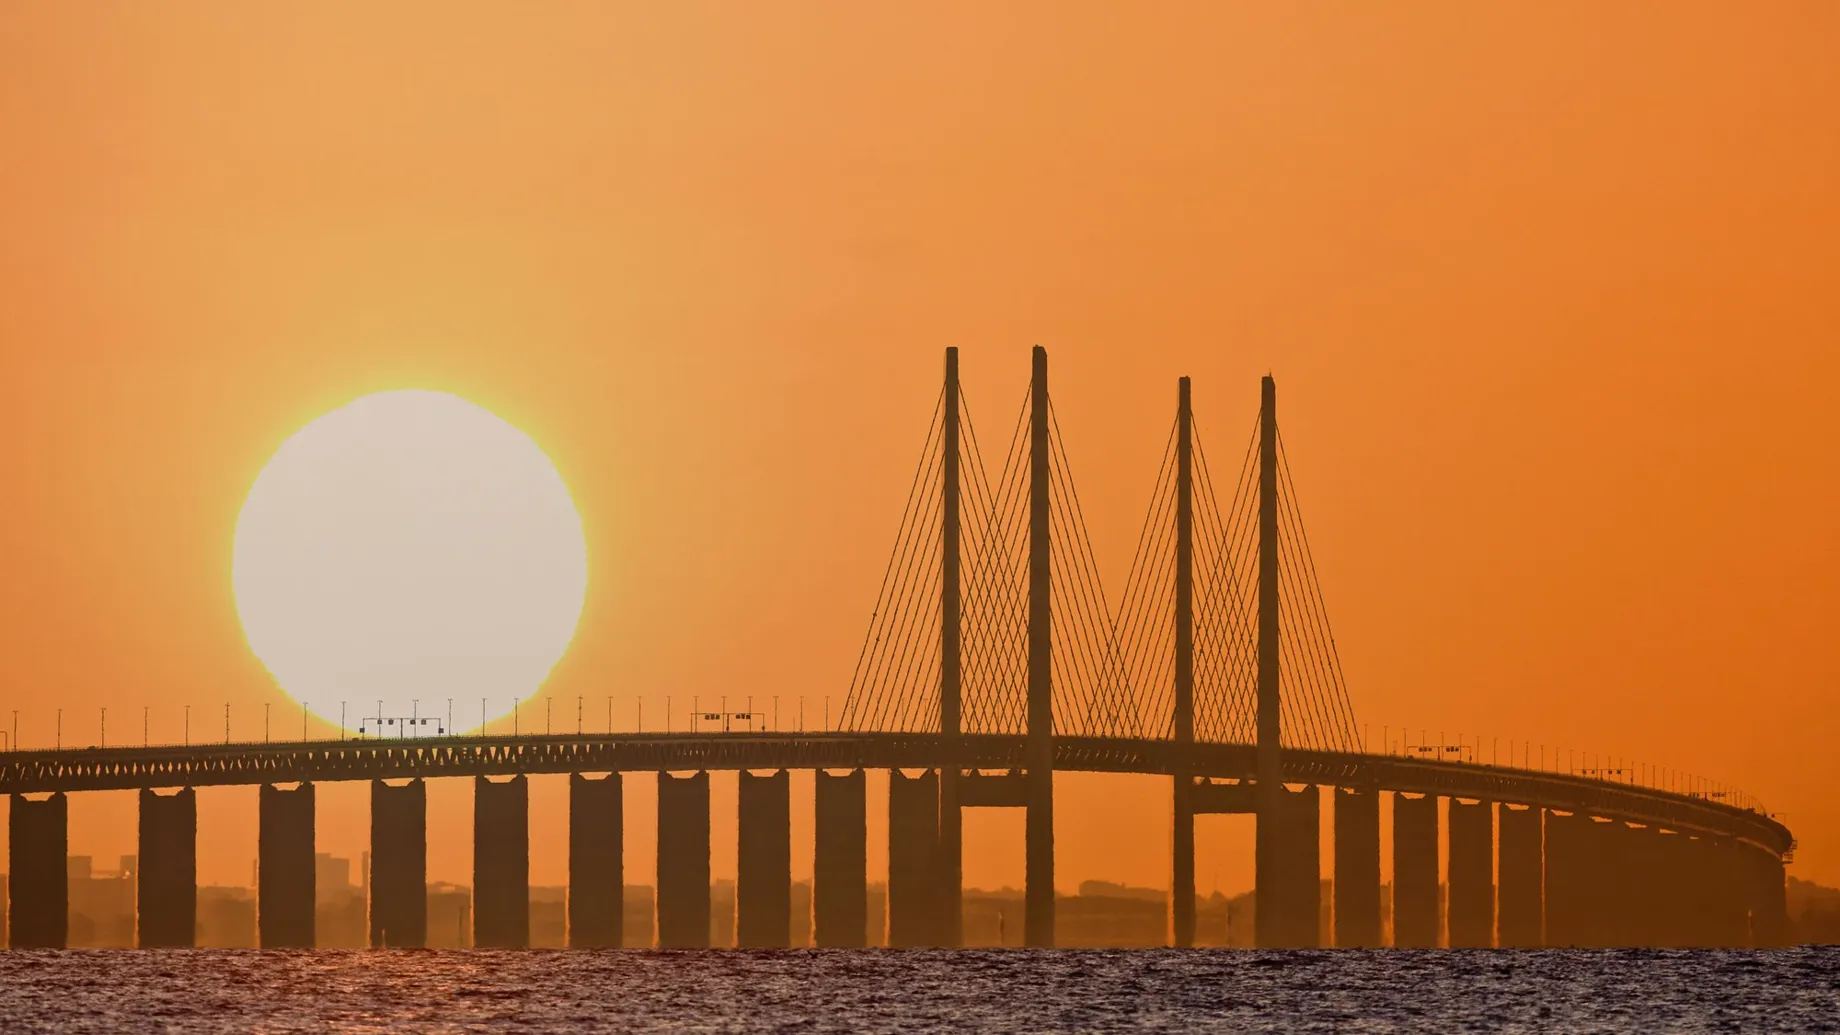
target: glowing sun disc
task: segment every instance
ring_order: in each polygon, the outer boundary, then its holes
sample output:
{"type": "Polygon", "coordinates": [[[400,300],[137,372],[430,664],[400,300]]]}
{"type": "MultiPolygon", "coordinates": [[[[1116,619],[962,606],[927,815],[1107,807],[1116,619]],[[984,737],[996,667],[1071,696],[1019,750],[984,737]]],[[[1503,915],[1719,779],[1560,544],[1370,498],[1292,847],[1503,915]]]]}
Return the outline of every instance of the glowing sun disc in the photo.
{"type": "Polygon", "coordinates": [[[539,688],[574,636],[586,590],[586,549],[580,516],[558,470],[531,438],[489,411],[449,393],[409,390],[371,394],[315,419],[286,440],[259,473],[237,519],[232,576],[238,613],[250,646],[286,693],[335,723],[344,704],[346,728],[399,736],[411,715],[435,721],[414,727],[428,736],[446,724],[449,698],[459,727],[473,727],[481,711],[499,718],[539,688]]]}

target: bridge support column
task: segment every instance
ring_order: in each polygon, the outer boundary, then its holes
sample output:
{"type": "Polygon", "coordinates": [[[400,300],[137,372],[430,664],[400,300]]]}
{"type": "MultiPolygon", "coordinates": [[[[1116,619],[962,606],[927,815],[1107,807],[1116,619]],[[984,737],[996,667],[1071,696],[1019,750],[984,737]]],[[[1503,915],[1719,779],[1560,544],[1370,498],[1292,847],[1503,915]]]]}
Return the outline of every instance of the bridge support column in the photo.
{"type": "Polygon", "coordinates": [[[791,915],[790,827],[789,773],[785,770],[759,777],[744,770],[739,775],[737,918],[736,943],[738,947],[783,948],[789,946],[791,915]]]}
{"type": "Polygon", "coordinates": [[[662,948],[708,948],[711,938],[710,835],[709,774],[705,770],[681,779],[662,772],[658,776],[658,870],[657,885],[658,945],[662,948]]]}
{"type": "Polygon", "coordinates": [[[1590,944],[1590,896],[1588,887],[1590,818],[1580,813],[1566,814],[1549,811],[1545,814],[1545,945],[1558,948],[1581,947],[1590,944]]]}
{"type": "Polygon", "coordinates": [[[623,781],[620,773],[613,772],[594,780],[576,772],[569,775],[568,943],[575,948],[616,948],[622,946],[624,917],[623,866],[623,781]]]}
{"type": "Polygon", "coordinates": [[[301,782],[291,790],[264,783],[259,790],[258,870],[257,883],[259,943],[263,949],[315,947],[316,923],[315,792],[313,783],[301,782]]]}
{"type": "Polygon", "coordinates": [[[866,845],[866,810],[865,773],[861,770],[835,776],[818,769],[815,775],[815,847],[813,901],[815,945],[825,948],[859,948],[865,944],[867,928],[866,845]]]}
{"type": "Polygon", "coordinates": [[[1400,948],[1436,948],[1439,940],[1438,798],[1431,795],[1415,796],[1395,792],[1393,818],[1394,883],[1394,946],[1400,948]]]}
{"type": "Polygon", "coordinates": [[[1632,944],[1641,947],[1672,947],[1678,942],[1672,904],[1678,897],[1675,872],[1670,865],[1672,835],[1663,833],[1655,824],[1632,830],[1634,841],[1631,856],[1632,944]]]}
{"type": "Polygon", "coordinates": [[[1711,876],[1709,884],[1713,890],[1711,914],[1711,945],[1715,948],[1750,948],[1750,907],[1744,898],[1744,874],[1739,863],[1739,847],[1736,843],[1708,838],[1706,848],[1711,876]]]}
{"type": "Polygon", "coordinates": [[[1025,826],[1025,942],[1030,947],[1053,947],[1055,939],[1053,752],[1050,491],[1049,401],[1046,350],[1037,345],[1033,351],[1030,432],[1029,579],[1026,771],[1028,784],[1025,826]]]}
{"type": "Polygon", "coordinates": [[[1196,926],[1195,839],[1194,782],[1192,776],[1179,772],[1172,780],[1173,834],[1172,845],[1171,920],[1173,943],[1176,948],[1193,948],[1196,926]]]}
{"type": "Polygon", "coordinates": [[[936,946],[939,940],[938,920],[939,898],[935,881],[938,849],[937,773],[931,770],[910,779],[898,770],[890,770],[889,793],[888,944],[892,947],[936,946]]]}
{"type": "Polygon", "coordinates": [[[10,795],[8,860],[9,944],[12,948],[65,948],[67,939],[68,909],[67,856],[68,800],[62,791],[41,800],[31,800],[20,794],[10,795]]]}
{"type": "Polygon", "coordinates": [[[1760,849],[1744,847],[1741,851],[1747,876],[1746,884],[1750,893],[1751,945],[1756,948],[1774,948],[1786,946],[1792,940],[1786,906],[1786,883],[1783,863],[1779,857],[1760,849]]]}
{"type": "Polygon", "coordinates": [[[1333,886],[1335,946],[1347,948],[1373,948],[1382,945],[1380,894],[1379,796],[1377,790],[1337,788],[1333,798],[1334,846],[1334,882],[1333,886]]]}
{"type": "Polygon", "coordinates": [[[1500,807],[1499,864],[1499,945],[1504,948],[1535,948],[1544,944],[1544,844],[1542,810],[1536,807],[1516,808],[1505,804],[1500,807]]]}
{"type": "Polygon", "coordinates": [[[1493,948],[1495,935],[1494,804],[1488,801],[1466,803],[1453,798],[1449,800],[1448,943],[1451,948],[1493,948]]]}
{"type": "Polygon", "coordinates": [[[473,945],[479,948],[527,948],[529,944],[529,843],[527,778],[521,774],[499,783],[484,776],[475,777],[473,945]]]}
{"type": "Polygon", "coordinates": [[[372,947],[424,948],[427,938],[426,841],[426,785],[419,777],[402,786],[392,786],[379,779],[371,784],[371,826],[370,939],[372,947]]]}
{"type": "Polygon", "coordinates": [[[138,945],[143,948],[162,947],[190,948],[195,944],[196,920],[196,790],[186,787],[171,795],[160,795],[149,789],[139,791],[138,945]]]}
{"type": "Polygon", "coordinates": [[[1676,831],[1653,829],[1649,840],[1647,880],[1652,890],[1646,902],[1652,918],[1653,940],[1646,944],[1666,948],[1688,947],[1691,943],[1692,901],[1689,861],[1686,851],[1691,839],[1676,831]]]}
{"type": "Polygon", "coordinates": [[[1627,924],[1628,903],[1623,896],[1623,856],[1628,849],[1628,827],[1620,820],[1599,820],[1593,818],[1588,841],[1590,860],[1584,885],[1588,899],[1586,944],[1596,948],[1615,948],[1625,944],[1623,929],[1627,924]]]}
{"type": "Polygon", "coordinates": [[[1280,912],[1275,925],[1278,948],[1312,948],[1318,945],[1320,937],[1320,796],[1317,786],[1307,786],[1297,791],[1285,790],[1280,800],[1278,840],[1280,853],[1279,884],[1276,898],[1280,912]]]}
{"type": "Polygon", "coordinates": [[[1629,947],[1637,944],[1635,931],[1639,909],[1636,897],[1640,890],[1633,886],[1637,832],[1620,819],[1597,823],[1597,864],[1594,883],[1600,926],[1598,944],[1604,947],[1629,947]]]}

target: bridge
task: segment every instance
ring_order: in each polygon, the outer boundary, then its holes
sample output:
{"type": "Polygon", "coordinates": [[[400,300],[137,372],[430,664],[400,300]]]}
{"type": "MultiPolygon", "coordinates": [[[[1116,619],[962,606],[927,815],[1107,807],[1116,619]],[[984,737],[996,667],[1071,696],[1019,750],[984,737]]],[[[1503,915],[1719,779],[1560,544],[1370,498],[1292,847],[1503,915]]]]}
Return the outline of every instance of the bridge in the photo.
{"type": "Polygon", "coordinates": [[[325,781],[371,782],[371,943],[403,947],[426,942],[426,779],[471,776],[475,789],[474,945],[516,947],[529,944],[528,774],[569,774],[568,940],[575,947],[622,945],[623,772],[658,773],[656,940],[661,947],[706,947],[710,930],[710,771],[739,772],[737,945],[785,946],[791,908],[790,769],[816,771],[812,921],[818,946],[862,946],[867,925],[866,770],[889,771],[887,929],[891,946],[960,945],[963,809],[1020,808],[1026,813],[1025,939],[1032,946],[1055,944],[1053,777],[1056,770],[1169,776],[1174,832],[1169,936],[1179,948],[1195,943],[1194,817],[1242,812],[1256,816],[1255,939],[1261,947],[1316,947],[1326,906],[1335,947],[1773,946],[1788,938],[1783,864],[1795,845],[1789,830],[1760,807],[1703,785],[1633,780],[1627,772],[1551,771],[1526,756],[1508,765],[1367,751],[1358,732],[1277,429],[1275,384],[1265,377],[1257,421],[1230,492],[1216,496],[1184,377],[1161,471],[1121,602],[1114,611],[1102,590],[1048,389],[1047,352],[1035,348],[1031,381],[1000,468],[986,468],[959,381],[956,350],[947,350],[944,384],[837,728],[815,733],[720,732],[424,737],[0,752],[0,792],[10,795],[10,945],[60,948],[66,941],[67,794],[103,790],[139,790],[139,945],[193,944],[198,786],[259,785],[258,932],[265,948],[314,945],[314,785],[325,781]],[[1390,940],[1382,920],[1381,798],[1391,796],[1393,874],[1390,940]],[[1326,796],[1334,835],[1327,867],[1319,833],[1326,796]]]}

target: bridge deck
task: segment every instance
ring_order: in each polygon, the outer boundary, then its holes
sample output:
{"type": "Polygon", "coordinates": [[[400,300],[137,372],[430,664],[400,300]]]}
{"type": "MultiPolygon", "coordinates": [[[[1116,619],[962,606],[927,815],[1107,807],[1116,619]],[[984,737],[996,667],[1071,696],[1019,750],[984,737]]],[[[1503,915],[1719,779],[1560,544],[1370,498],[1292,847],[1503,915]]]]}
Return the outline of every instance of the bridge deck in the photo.
{"type": "MultiPolygon", "coordinates": [[[[11,794],[167,787],[611,771],[779,769],[927,768],[955,763],[964,769],[1009,770],[1023,766],[1024,738],[1019,735],[965,735],[953,759],[939,735],[911,733],[652,733],[311,741],[0,752],[0,792],[11,794]]],[[[1518,768],[1351,753],[1286,750],[1282,758],[1287,782],[1371,788],[1545,807],[1746,840],[1781,856],[1793,846],[1789,829],[1765,815],[1696,797],[1627,784],[1518,768]]],[[[1255,748],[1242,744],[1194,744],[1185,760],[1174,741],[1062,736],[1055,739],[1056,770],[1169,775],[1182,768],[1201,778],[1250,780],[1256,776],[1255,748]]]]}

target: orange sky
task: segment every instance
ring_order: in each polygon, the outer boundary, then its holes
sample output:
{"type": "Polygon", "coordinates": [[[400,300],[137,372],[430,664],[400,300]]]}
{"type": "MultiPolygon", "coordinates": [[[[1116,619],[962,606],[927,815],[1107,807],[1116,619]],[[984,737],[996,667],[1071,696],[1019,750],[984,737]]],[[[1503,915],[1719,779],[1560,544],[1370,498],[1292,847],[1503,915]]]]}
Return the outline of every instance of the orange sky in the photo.
{"type": "MultiPolygon", "coordinates": [[[[240,502],[268,454],[303,422],[368,390],[420,386],[464,394],[530,432],[554,459],[584,512],[592,571],[581,633],[549,685],[568,724],[578,695],[616,698],[616,722],[694,694],[842,700],[935,392],[942,345],[961,345],[972,411],[997,425],[1022,396],[1032,342],[1051,348],[1056,406],[1108,586],[1121,587],[1183,373],[1194,376],[1202,432],[1232,454],[1256,407],[1257,374],[1277,374],[1286,439],[1359,719],[1601,750],[1719,776],[1762,795],[1801,838],[1793,874],[1840,884],[1835,621],[1840,615],[1840,410],[1831,401],[1840,365],[1840,8],[1810,3],[1423,3],[1379,15],[1365,4],[322,4],[0,5],[0,712],[29,746],[49,745],[61,704],[67,744],[93,742],[104,705],[114,740],[177,736],[189,701],[195,732],[260,737],[263,703],[282,700],[242,641],[230,588],[230,542],[240,502]]],[[[1060,875],[1167,884],[1167,781],[1062,778],[1060,875]]],[[[254,854],[254,789],[202,793],[200,880],[247,883],[254,854]]],[[[432,794],[431,878],[469,880],[470,794],[459,781],[432,794]]],[[[86,795],[73,803],[73,852],[133,852],[132,795],[86,795]]],[[[1021,882],[1021,817],[972,820],[967,882],[1021,882]]],[[[1199,883],[1245,887],[1251,864],[1245,825],[1209,821],[1199,883]]],[[[533,881],[563,879],[559,778],[535,781],[533,881]]],[[[364,792],[355,784],[321,793],[321,847],[353,855],[364,846],[364,792]]],[[[650,880],[649,776],[630,779],[629,875],[650,880]]],[[[732,781],[719,777],[715,872],[733,871],[732,781]]]]}

